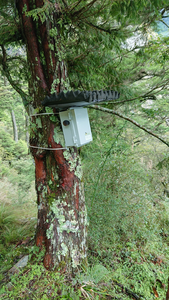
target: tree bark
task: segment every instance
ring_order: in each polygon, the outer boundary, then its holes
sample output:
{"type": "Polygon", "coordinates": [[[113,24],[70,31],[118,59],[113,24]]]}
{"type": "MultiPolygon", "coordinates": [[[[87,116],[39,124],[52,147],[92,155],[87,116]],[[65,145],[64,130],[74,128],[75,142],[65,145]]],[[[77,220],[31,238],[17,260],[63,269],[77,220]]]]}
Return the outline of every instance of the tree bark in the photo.
{"type": "Polygon", "coordinates": [[[64,140],[58,115],[35,115],[34,111],[41,113],[45,112],[45,108],[40,105],[46,94],[50,94],[51,88],[55,88],[58,93],[65,79],[65,69],[56,49],[56,45],[59,45],[59,33],[57,42],[49,35],[49,29],[53,26],[57,27],[57,32],[59,32],[57,19],[59,13],[57,5],[54,6],[55,10],[51,16],[46,15],[46,21],[42,23],[40,19],[36,23],[31,17],[26,16],[25,7],[27,12],[33,8],[33,4],[37,8],[41,8],[44,4],[42,0],[17,0],[17,7],[22,24],[24,38],[26,42],[28,62],[30,71],[30,76],[29,87],[32,100],[28,107],[32,116],[30,120],[31,133],[30,134],[30,141],[31,151],[35,161],[35,173],[38,209],[38,218],[36,238],[36,244],[41,249],[45,247],[44,265],[47,269],[60,268],[72,273],[86,260],[87,252],[86,234],[87,232],[87,215],[85,205],[81,165],[78,150],[73,147],[70,149],[64,149],[64,140]],[[53,45],[52,50],[48,43],[53,45]],[[57,84],[55,83],[57,78],[57,84]]]}
{"type": "MultiPolygon", "coordinates": [[[[86,240],[87,214],[86,212],[82,178],[82,172],[78,150],[74,148],[67,150],[59,149],[62,148],[61,141],[63,138],[59,128],[56,123],[52,122],[45,115],[42,119],[43,128],[46,124],[49,133],[48,138],[48,147],[52,149],[50,150],[46,150],[33,148],[32,152],[35,160],[37,201],[38,205],[38,222],[36,238],[36,245],[41,248],[45,246],[46,251],[44,259],[44,264],[47,269],[50,269],[56,266],[63,268],[69,272],[73,273],[82,262],[86,260],[87,251],[86,240]],[[57,149],[59,150],[52,150],[53,148],[57,149]]],[[[30,143],[35,145],[33,138],[30,143]]]]}

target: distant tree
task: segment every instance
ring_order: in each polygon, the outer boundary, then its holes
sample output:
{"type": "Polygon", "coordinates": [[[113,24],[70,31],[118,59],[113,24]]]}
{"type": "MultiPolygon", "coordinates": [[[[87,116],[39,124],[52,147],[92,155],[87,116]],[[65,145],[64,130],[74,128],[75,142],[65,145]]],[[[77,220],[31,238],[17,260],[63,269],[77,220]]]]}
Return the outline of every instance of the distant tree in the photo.
{"type": "MultiPolygon", "coordinates": [[[[137,0],[120,1],[76,0],[64,0],[60,1],[50,0],[2,0],[0,4],[0,42],[1,46],[0,63],[4,74],[12,86],[21,96],[25,107],[30,117],[30,149],[35,161],[35,172],[38,210],[38,220],[36,236],[36,244],[40,249],[45,248],[44,264],[46,268],[60,267],[70,272],[74,272],[82,262],[86,262],[87,254],[87,216],[84,197],[82,171],[78,149],[74,147],[68,150],[64,150],[64,142],[58,115],[40,115],[46,112],[56,112],[45,108],[41,104],[45,96],[55,92],[66,91],[70,89],[114,89],[129,92],[129,88],[121,85],[124,80],[123,73],[125,69],[120,70],[123,58],[130,52],[127,48],[122,46],[122,41],[131,36],[137,29],[145,31],[149,24],[160,15],[160,9],[165,7],[167,1],[154,0],[149,1],[137,0]],[[26,45],[26,58],[21,53],[10,54],[8,50],[9,45],[26,45]],[[22,89],[24,81],[27,81],[27,91],[22,89]],[[48,150],[43,148],[52,148],[57,150],[48,150]]],[[[127,72],[125,78],[130,77],[127,72]]]]}
{"type": "Polygon", "coordinates": [[[11,112],[12,123],[13,125],[14,138],[15,142],[18,142],[18,132],[15,116],[13,109],[11,112]]]}
{"type": "Polygon", "coordinates": [[[2,123],[6,128],[9,132],[13,129],[13,137],[16,142],[21,138],[26,140],[26,136],[25,132],[26,126],[25,122],[26,116],[27,115],[25,110],[23,107],[22,99],[21,98],[11,86],[11,85],[7,83],[7,80],[3,80],[6,78],[1,76],[0,81],[0,86],[1,84],[0,93],[0,104],[1,110],[0,115],[0,119],[2,123]],[[25,127],[24,129],[24,125],[25,123],[25,127]]]}

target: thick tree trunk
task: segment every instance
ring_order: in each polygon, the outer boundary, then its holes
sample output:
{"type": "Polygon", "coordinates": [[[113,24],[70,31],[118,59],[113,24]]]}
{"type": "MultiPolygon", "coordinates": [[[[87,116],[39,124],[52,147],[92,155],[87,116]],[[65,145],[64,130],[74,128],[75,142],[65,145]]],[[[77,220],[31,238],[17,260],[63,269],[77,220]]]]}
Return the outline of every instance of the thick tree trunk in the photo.
{"type": "Polygon", "coordinates": [[[36,6],[37,8],[43,6],[43,0],[17,0],[17,7],[21,18],[24,36],[27,46],[28,60],[30,68],[30,94],[33,100],[30,104],[31,118],[31,125],[30,142],[32,154],[35,160],[35,169],[38,212],[38,218],[36,238],[36,245],[46,250],[44,260],[44,264],[46,268],[50,269],[54,267],[59,267],[72,273],[77,269],[80,264],[86,261],[87,250],[86,239],[87,218],[84,195],[82,177],[82,171],[77,148],[64,149],[64,140],[58,115],[40,115],[34,116],[35,111],[41,114],[45,111],[40,103],[53,87],[58,93],[64,84],[65,76],[63,61],[59,58],[55,47],[60,43],[50,37],[49,30],[53,25],[59,33],[57,19],[59,14],[57,5],[54,5],[54,11],[51,17],[52,21],[48,20],[48,27],[45,20],[43,24],[40,19],[36,25],[32,18],[25,15],[25,7],[27,11],[36,6]],[[43,57],[43,65],[40,58],[43,57]],[[50,45],[53,44],[52,51],[50,45]]]}
{"type": "MultiPolygon", "coordinates": [[[[36,188],[38,199],[38,221],[36,239],[36,245],[40,247],[45,246],[46,251],[44,261],[45,267],[50,269],[55,266],[64,267],[67,271],[72,272],[84,261],[86,260],[87,250],[86,242],[87,226],[87,214],[86,212],[82,178],[82,172],[78,152],[76,148],[65,150],[61,149],[61,140],[62,136],[59,127],[57,128],[56,124],[50,121],[44,121],[50,117],[46,116],[42,119],[43,128],[47,122],[49,127],[48,146],[51,150],[32,148],[32,152],[35,159],[36,177],[36,188]],[[59,150],[52,150],[53,147],[54,148],[59,150]]],[[[33,138],[30,142],[35,145],[33,138]]]]}

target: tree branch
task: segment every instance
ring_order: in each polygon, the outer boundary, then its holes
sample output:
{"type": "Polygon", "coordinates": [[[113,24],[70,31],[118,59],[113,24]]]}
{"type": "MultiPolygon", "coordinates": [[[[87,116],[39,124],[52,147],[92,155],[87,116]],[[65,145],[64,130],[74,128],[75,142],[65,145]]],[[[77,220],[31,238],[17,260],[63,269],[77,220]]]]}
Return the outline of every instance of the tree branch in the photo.
{"type": "Polygon", "coordinates": [[[19,93],[23,101],[23,103],[25,107],[27,106],[29,102],[28,101],[29,96],[24,92],[12,78],[8,69],[8,67],[6,63],[7,57],[6,59],[6,54],[5,47],[2,45],[0,45],[2,50],[3,55],[4,56],[0,57],[0,62],[2,65],[4,74],[7,78],[12,87],[19,93]]]}
{"type": "Polygon", "coordinates": [[[84,6],[80,9],[79,10],[74,12],[73,15],[73,16],[77,15],[75,16],[79,16],[78,17],[89,9],[90,9],[90,7],[98,0],[92,0],[92,1],[88,3],[88,4],[84,6]]]}
{"type": "Polygon", "coordinates": [[[133,124],[139,128],[143,130],[149,134],[156,138],[169,147],[169,142],[167,142],[162,138],[150,130],[141,125],[135,121],[124,115],[116,111],[102,107],[98,105],[91,105],[87,107],[91,108],[105,112],[116,115],[117,116],[128,121],[133,124]]]}
{"type": "Polygon", "coordinates": [[[99,14],[99,13],[107,6],[103,3],[101,7],[97,10],[96,9],[93,13],[89,13],[87,16],[85,13],[86,12],[89,10],[90,9],[88,9],[81,14],[80,16],[78,14],[78,18],[76,20],[77,22],[80,18],[81,22],[83,20],[85,20],[85,23],[87,19],[93,16],[94,18],[94,16],[99,14]],[[81,15],[84,17],[80,17],[81,15]]]}
{"type": "Polygon", "coordinates": [[[105,29],[99,26],[95,25],[90,22],[85,22],[92,27],[93,27],[101,31],[103,31],[110,34],[114,31],[116,31],[116,33],[119,29],[116,28],[112,29],[105,29]]]}
{"type": "Polygon", "coordinates": [[[81,0],[77,1],[74,5],[75,6],[71,5],[73,6],[69,11],[69,13],[75,9],[80,3],[81,2],[83,1],[81,0]]]}
{"type": "MultiPolygon", "coordinates": [[[[146,93],[142,95],[129,99],[121,100],[112,102],[110,103],[115,105],[124,103],[129,102],[136,100],[138,100],[142,98],[147,99],[145,98],[151,97],[154,95],[152,94],[151,94],[155,89],[160,89],[161,92],[165,87],[168,84],[169,80],[166,80],[166,82],[158,86],[158,85],[156,86],[146,93]]],[[[158,91],[156,93],[160,91],[158,90],[158,91]]],[[[154,93],[155,95],[155,92],[154,93]]]]}
{"type": "Polygon", "coordinates": [[[169,25],[163,20],[159,20],[168,28],[169,28],[169,25]]]}

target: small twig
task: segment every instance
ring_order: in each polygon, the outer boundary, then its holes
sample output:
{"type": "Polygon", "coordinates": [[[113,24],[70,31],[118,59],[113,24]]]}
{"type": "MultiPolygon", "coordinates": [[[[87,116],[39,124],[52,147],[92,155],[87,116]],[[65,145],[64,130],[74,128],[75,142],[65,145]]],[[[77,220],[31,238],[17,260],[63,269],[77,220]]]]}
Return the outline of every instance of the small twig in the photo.
{"type": "Polygon", "coordinates": [[[92,1],[88,3],[88,4],[84,6],[80,9],[79,10],[74,12],[73,15],[78,15],[78,19],[80,16],[80,15],[87,11],[89,8],[90,10],[90,7],[98,0],[92,0],[92,1]]]}
{"type": "Polygon", "coordinates": [[[160,20],[165,26],[169,28],[169,26],[164,20],[160,20]]]}
{"type": "Polygon", "coordinates": [[[78,0],[80,1],[77,1],[74,5],[69,11],[69,13],[75,9],[80,3],[82,0],[78,0]]]}
{"type": "Polygon", "coordinates": [[[117,31],[120,30],[116,28],[112,29],[106,29],[99,26],[95,25],[90,22],[86,22],[87,24],[101,31],[103,31],[111,34],[113,31],[117,31]]]}

